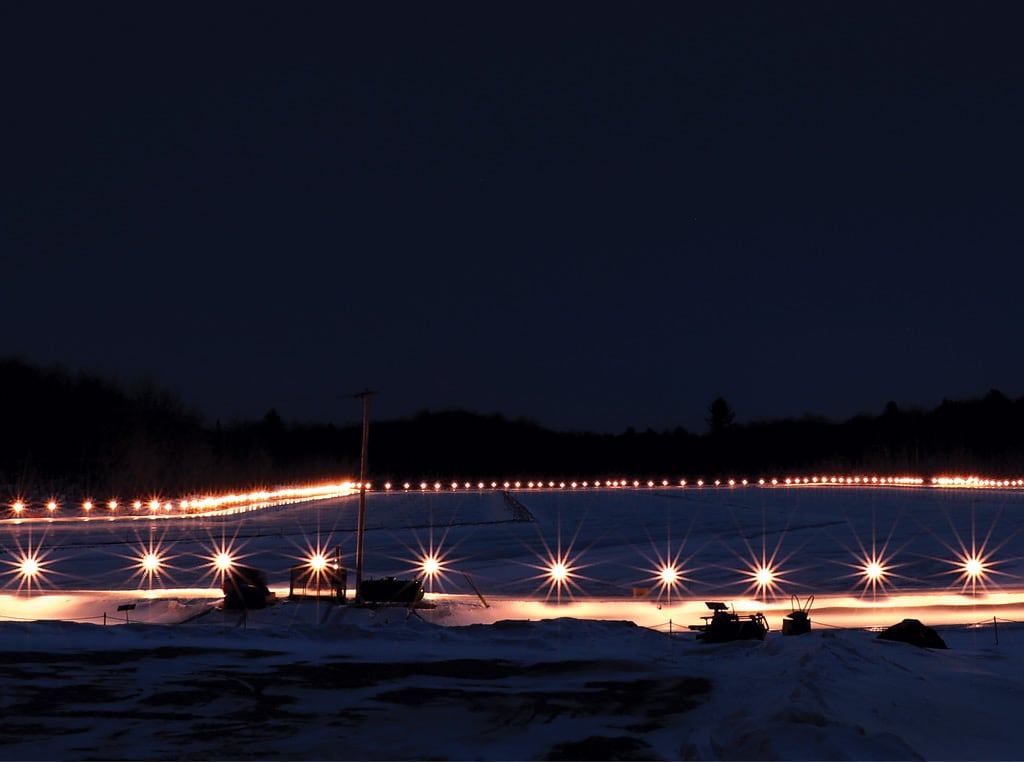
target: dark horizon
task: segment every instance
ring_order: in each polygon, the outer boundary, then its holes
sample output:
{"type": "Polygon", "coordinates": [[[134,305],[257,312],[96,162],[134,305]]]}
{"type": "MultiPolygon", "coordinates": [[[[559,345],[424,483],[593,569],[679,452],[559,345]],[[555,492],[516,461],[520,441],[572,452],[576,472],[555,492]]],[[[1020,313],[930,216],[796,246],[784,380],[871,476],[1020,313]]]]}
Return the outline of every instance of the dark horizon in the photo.
{"type": "MultiPolygon", "coordinates": [[[[434,479],[585,478],[727,479],[830,474],[897,476],[979,475],[1018,478],[1024,473],[1024,396],[1013,401],[994,389],[982,398],[946,402],[932,410],[902,410],[893,403],[881,413],[838,423],[820,419],[788,419],[745,424],[736,421],[726,401],[717,400],[710,408],[706,432],[633,430],[612,434],[549,430],[531,421],[465,411],[425,412],[412,418],[371,420],[369,473],[374,480],[434,479]]],[[[296,424],[271,411],[259,419],[209,425],[172,394],[152,385],[124,389],[96,378],[0,361],[0,384],[6,391],[1,403],[6,435],[0,441],[0,488],[11,502],[26,496],[72,492],[83,500],[101,495],[192,494],[251,486],[298,484],[355,477],[361,460],[361,425],[296,424]]]]}
{"type": "MultiPolygon", "coordinates": [[[[371,389],[370,422],[403,422],[424,415],[463,413],[481,417],[499,417],[510,422],[525,422],[551,432],[571,434],[617,435],[629,432],[653,431],[661,433],[684,429],[688,434],[699,435],[710,432],[711,407],[716,400],[723,399],[728,403],[736,427],[798,421],[813,421],[831,424],[843,424],[862,417],[878,417],[894,406],[900,413],[920,413],[932,411],[945,403],[962,403],[982,400],[992,395],[1002,396],[1012,401],[1018,399],[994,387],[978,393],[961,397],[943,396],[933,404],[915,404],[889,398],[876,410],[860,410],[847,416],[833,417],[812,410],[791,416],[750,418],[737,411],[730,400],[723,397],[705,402],[697,427],[691,428],[679,423],[658,428],[648,427],[643,428],[630,424],[617,431],[575,428],[558,428],[531,414],[513,415],[501,410],[485,410],[457,404],[434,408],[420,407],[402,415],[387,415],[387,406],[381,407],[382,390],[371,389]]],[[[77,378],[90,378],[119,391],[131,394],[134,389],[146,394],[168,395],[171,400],[180,404],[187,413],[198,416],[206,427],[246,425],[258,423],[270,415],[277,415],[284,424],[298,425],[350,427],[362,425],[362,405],[355,392],[338,396],[339,407],[351,407],[350,415],[319,419],[288,417],[276,405],[256,406],[255,414],[229,416],[208,413],[179,390],[161,383],[159,379],[138,375],[132,376],[108,375],[94,369],[71,367],[61,363],[37,363],[23,356],[0,356],[0,366],[13,363],[41,373],[56,372],[71,381],[77,378]]]]}

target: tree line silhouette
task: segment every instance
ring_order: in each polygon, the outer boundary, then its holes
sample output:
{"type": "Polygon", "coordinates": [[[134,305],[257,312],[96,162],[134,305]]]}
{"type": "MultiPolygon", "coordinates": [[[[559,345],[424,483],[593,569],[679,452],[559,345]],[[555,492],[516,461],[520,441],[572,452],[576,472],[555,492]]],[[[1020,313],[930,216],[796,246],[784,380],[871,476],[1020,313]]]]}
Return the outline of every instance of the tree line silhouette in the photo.
{"type": "MultiPolygon", "coordinates": [[[[681,427],[663,431],[629,429],[619,434],[550,430],[530,420],[459,410],[425,411],[406,419],[370,421],[369,474],[374,481],[414,479],[431,481],[512,479],[715,478],[862,472],[881,475],[963,473],[1016,477],[1024,474],[1024,397],[1012,401],[996,389],[979,398],[944,401],[933,409],[902,409],[892,401],[878,414],[862,414],[840,422],[812,416],[738,424],[727,401],[719,397],[708,406],[707,432],[693,433],[681,427]]],[[[361,425],[287,422],[272,408],[261,419],[210,423],[174,394],[152,382],[118,383],[89,373],[39,367],[12,358],[0,360],[0,488],[10,495],[141,496],[158,489],[166,494],[187,494],[353,477],[358,474],[361,440],[361,425]]]]}

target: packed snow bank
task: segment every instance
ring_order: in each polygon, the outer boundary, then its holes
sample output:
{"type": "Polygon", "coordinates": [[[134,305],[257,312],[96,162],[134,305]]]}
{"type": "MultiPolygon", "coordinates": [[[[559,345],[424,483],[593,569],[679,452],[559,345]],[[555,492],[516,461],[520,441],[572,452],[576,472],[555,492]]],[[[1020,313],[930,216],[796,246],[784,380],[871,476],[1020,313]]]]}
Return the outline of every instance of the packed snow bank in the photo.
{"type": "Polygon", "coordinates": [[[212,609],[187,624],[104,626],[66,622],[0,623],[0,652],[5,665],[3,756],[22,759],[75,758],[148,759],[278,757],[301,759],[534,759],[571,757],[669,759],[1019,759],[1012,731],[1024,708],[1024,627],[1005,625],[998,632],[957,627],[941,630],[949,650],[935,651],[880,640],[863,630],[816,630],[794,638],[771,632],[766,640],[708,645],[684,630],[671,635],[625,622],[562,618],[439,627],[407,609],[336,607],[309,602],[281,604],[248,617],[212,609]]]}

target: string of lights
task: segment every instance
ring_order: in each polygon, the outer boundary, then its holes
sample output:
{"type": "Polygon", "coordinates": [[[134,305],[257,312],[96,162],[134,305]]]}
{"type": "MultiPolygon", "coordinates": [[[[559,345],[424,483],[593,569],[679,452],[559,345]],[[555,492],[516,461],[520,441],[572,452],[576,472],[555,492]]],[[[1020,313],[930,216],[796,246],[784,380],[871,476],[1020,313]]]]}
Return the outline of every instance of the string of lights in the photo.
{"type": "MultiPolygon", "coordinates": [[[[221,585],[246,556],[242,542],[233,538],[205,546],[205,554],[194,553],[174,554],[173,545],[152,540],[140,541],[132,552],[120,556],[140,589],[151,589],[182,568],[183,559],[191,556],[217,585],[221,585]]],[[[537,590],[545,590],[545,601],[555,596],[558,601],[581,589],[582,570],[588,567],[571,542],[565,548],[560,543],[553,549],[545,544],[544,550],[530,566],[539,572],[530,578],[540,580],[537,590]]],[[[955,579],[950,585],[973,595],[985,590],[998,572],[999,561],[993,559],[993,549],[984,544],[972,543],[959,548],[950,547],[951,557],[941,559],[955,579]]],[[[17,593],[25,591],[30,595],[44,587],[47,576],[56,573],[49,551],[30,540],[27,545],[18,547],[13,558],[0,561],[7,569],[0,573],[11,578],[7,586],[17,583],[17,593]]],[[[647,570],[652,588],[635,588],[633,594],[642,589],[644,596],[668,603],[683,596],[694,577],[677,556],[658,557],[647,570]]],[[[782,595],[779,588],[785,578],[784,561],[771,557],[749,560],[739,572],[738,581],[746,584],[747,591],[764,600],[782,595]]],[[[892,559],[880,554],[860,557],[850,564],[863,594],[885,592],[891,581],[892,559]]],[[[441,547],[432,545],[411,557],[409,568],[431,588],[454,571],[441,547]]],[[[303,554],[289,557],[306,565],[312,578],[324,582],[332,569],[339,568],[337,560],[331,558],[327,545],[318,541],[307,548],[303,554]]]]}
{"type": "MultiPolygon", "coordinates": [[[[813,475],[750,479],[736,478],[706,480],[613,478],[609,479],[465,481],[421,481],[385,482],[377,488],[371,481],[365,484],[365,491],[402,492],[430,492],[479,490],[553,490],[690,488],[787,487],[930,487],[944,489],[1024,489],[1024,478],[1000,479],[975,476],[938,476],[928,479],[919,476],[813,475]]],[[[153,497],[124,502],[112,498],[104,503],[86,499],[78,505],[81,519],[103,515],[109,518],[127,516],[170,517],[207,517],[224,516],[303,502],[356,495],[364,485],[357,481],[344,481],[339,483],[311,485],[219,495],[191,496],[172,499],[153,497]]],[[[30,518],[34,510],[45,518],[56,518],[74,506],[66,506],[54,498],[37,504],[18,497],[9,503],[8,519],[30,518]]]]}

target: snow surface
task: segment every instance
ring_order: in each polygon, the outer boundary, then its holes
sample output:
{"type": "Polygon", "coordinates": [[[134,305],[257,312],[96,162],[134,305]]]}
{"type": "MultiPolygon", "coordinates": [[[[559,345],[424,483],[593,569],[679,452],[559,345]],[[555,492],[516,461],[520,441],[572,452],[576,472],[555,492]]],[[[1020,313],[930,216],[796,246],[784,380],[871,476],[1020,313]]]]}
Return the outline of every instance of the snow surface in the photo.
{"type": "Polygon", "coordinates": [[[438,550],[448,565],[421,609],[340,607],[325,600],[288,601],[288,569],[315,549],[340,550],[351,567],[357,499],[353,497],[212,519],[142,519],[1,523],[6,592],[0,596],[2,758],[16,759],[1021,759],[1014,721],[1024,715],[1024,563],[1020,551],[1024,494],[1010,490],[736,487],[647,489],[373,493],[367,498],[366,577],[415,575],[420,552],[438,550]],[[224,611],[207,556],[224,543],[266,572],[279,600],[268,608],[244,613],[224,611]],[[765,611],[772,629],[765,640],[706,645],[687,628],[706,613],[705,600],[723,600],[742,612],[765,611]],[[912,616],[935,628],[950,648],[934,651],[876,639],[876,630],[912,616]],[[782,616],[814,595],[811,633],[791,638],[780,633],[782,616]],[[872,590],[858,574],[858,555],[883,555],[890,572],[886,586],[872,590]],[[41,554],[45,576],[29,589],[14,571],[26,549],[41,554]],[[552,589],[543,574],[548,556],[563,557],[576,579],[568,588],[552,589]],[[670,594],[658,588],[657,567],[665,558],[679,561],[686,583],[670,594]],[[780,578],[769,592],[752,588],[750,566],[773,558],[780,578]],[[152,580],[140,573],[138,556],[154,547],[166,555],[168,567],[152,580]],[[958,555],[982,555],[988,575],[974,584],[960,573],[958,555]]]}

